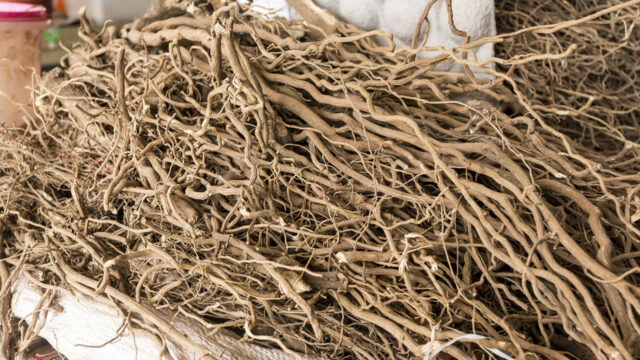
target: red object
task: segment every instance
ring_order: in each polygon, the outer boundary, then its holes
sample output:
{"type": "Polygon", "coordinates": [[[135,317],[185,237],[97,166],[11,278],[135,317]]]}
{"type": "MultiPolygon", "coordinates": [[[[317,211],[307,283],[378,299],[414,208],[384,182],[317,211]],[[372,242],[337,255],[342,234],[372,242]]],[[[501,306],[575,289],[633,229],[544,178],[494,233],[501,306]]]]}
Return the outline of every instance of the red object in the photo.
{"type": "Polygon", "coordinates": [[[23,3],[0,1],[0,21],[5,22],[15,21],[19,22],[36,21],[44,21],[48,18],[45,6],[31,4],[27,3],[23,3]]]}
{"type": "Polygon", "coordinates": [[[42,355],[38,354],[35,355],[35,360],[45,360],[53,356],[58,354],[57,351],[54,351],[47,354],[42,355]]]}
{"type": "Polygon", "coordinates": [[[58,353],[57,351],[53,351],[47,354],[42,355],[38,354],[36,354],[36,356],[35,360],[42,360],[53,355],[57,355],[58,353]]]}

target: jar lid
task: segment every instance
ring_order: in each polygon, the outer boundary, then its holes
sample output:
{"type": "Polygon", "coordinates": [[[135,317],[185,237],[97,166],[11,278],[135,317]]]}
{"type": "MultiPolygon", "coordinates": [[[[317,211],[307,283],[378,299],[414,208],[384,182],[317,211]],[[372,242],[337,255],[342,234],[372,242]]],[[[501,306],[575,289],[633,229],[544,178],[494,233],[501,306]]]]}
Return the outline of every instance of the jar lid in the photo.
{"type": "Polygon", "coordinates": [[[46,8],[43,6],[25,3],[8,2],[0,1],[0,21],[13,21],[17,22],[38,21],[46,21],[47,19],[46,8]]]}

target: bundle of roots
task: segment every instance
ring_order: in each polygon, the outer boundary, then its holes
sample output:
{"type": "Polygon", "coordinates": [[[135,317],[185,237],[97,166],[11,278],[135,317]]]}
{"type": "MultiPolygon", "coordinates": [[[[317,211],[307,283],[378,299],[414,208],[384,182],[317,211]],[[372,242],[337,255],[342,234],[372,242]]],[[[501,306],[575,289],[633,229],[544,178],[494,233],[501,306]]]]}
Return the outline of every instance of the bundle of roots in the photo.
{"type": "MultiPolygon", "coordinates": [[[[561,45],[556,52],[526,43],[532,49],[517,48],[518,38],[542,39],[568,33],[589,38],[607,37],[607,57],[618,58],[617,48],[637,52],[628,35],[639,20],[637,1],[590,9],[589,14],[563,14],[576,20],[537,26],[489,39],[475,40],[432,59],[415,59],[420,49],[395,49],[387,33],[362,31],[343,23],[331,35],[308,23],[264,18],[234,2],[216,9],[207,2],[164,1],[173,4],[152,17],[141,18],[119,30],[109,26],[95,34],[85,23],[80,34],[86,41],[68,53],[61,68],[46,75],[34,90],[37,116],[25,131],[5,129],[0,147],[1,314],[8,319],[11,283],[21,275],[48,292],[59,287],[110,299],[130,315],[131,324],[192,347],[187,337],[172,330],[163,320],[141,310],[141,304],[195,319],[213,333],[224,328],[262,346],[330,358],[369,359],[510,359],[632,359],[640,356],[640,277],[637,272],[640,253],[640,167],[636,128],[617,127],[616,118],[630,126],[638,118],[627,100],[640,98],[632,82],[638,71],[638,58],[623,94],[597,89],[595,78],[562,77],[566,85],[543,87],[547,63],[571,69],[580,49],[561,45]],[[434,72],[435,64],[455,61],[484,68],[497,78],[484,84],[468,76],[434,72]],[[472,48],[485,41],[499,42],[504,59],[493,59],[509,71],[496,70],[474,61],[472,48]],[[555,91],[572,91],[565,104],[555,91]]],[[[529,18],[504,6],[499,13],[520,25],[529,18]]],[[[4,340],[3,353],[13,351],[4,340]]]]}

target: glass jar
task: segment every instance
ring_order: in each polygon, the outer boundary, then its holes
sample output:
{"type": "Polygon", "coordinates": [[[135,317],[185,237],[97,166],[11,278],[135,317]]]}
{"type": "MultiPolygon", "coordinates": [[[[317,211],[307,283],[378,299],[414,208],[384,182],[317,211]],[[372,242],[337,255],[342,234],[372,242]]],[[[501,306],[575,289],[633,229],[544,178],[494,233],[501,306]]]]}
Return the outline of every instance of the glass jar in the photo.
{"type": "Polygon", "coordinates": [[[31,4],[0,1],[0,124],[6,127],[17,127],[24,124],[24,116],[33,112],[31,102],[31,87],[34,74],[40,74],[41,38],[43,29],[47,23],[47,16],[45,7],[31,4]]]}

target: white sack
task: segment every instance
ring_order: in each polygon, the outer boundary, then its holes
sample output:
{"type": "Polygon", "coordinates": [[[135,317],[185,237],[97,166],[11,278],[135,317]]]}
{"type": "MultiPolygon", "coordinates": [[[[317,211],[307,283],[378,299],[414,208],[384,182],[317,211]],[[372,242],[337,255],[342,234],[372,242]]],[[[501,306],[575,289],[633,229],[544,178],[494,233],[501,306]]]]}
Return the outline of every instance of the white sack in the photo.
{"type": "MultiPolygon", "coordinates": [[[[364,30],[372,30],[379,29],[394,35],[394,39],[398,48],[411,45],[411,41],[417,23],[423,11],[430,0],[314,0],[317,5],[331,11],[341,20],[351,23],[364,30]]],[[[458,29],[465,31],[472,41],[482,38],[496,35],[495,10],[494,0],[452,0],[452,9],[454,23],[458,29]]],[[[428,39],[426,46],[439,46],[450,49],[463,44],[465,39],[452,33],[448,21],[448,14],[446,6],[446,0],[437,0],[429,12],[428,17],[430,28],[428,39]]],[[[260,7],[278,10],[275,15],[286,18],[300,18],[293,9],[289,9],[285,0],[254,0],[252,4],[257,5],[256,10],[260,11],[260,7]]],[[[492,58],[494,53],[492,42],[474,48],[478,61],[483,61],[492,58]]],[[[436,70],[460,73],[464,71],[462,65],[455,64],[439,64],[436,70]]],[[[472,71],[480,78],[490,79],[494,76],[482,72],[479,68],[472,67],[472,71]]],[[[423,52],[417,56],[424,58],[429,58],[440,54],[440,52],[423,52]]]]}
{"type": "MultiPolygon", "coordinates": [[[[44,338],[57,350],[71,360],[100,359],[133,360],[159,360],[163,345],[153,336],[144,330],[136,329],[134,335],[127,327],[117,340],[110,342],[118,334],[118,330],[123,323],[123,319],[113,305],[80,295],[75,295],[65,291],[60,291],[54,304],[56,309],[48,309],[42,330],[38,334],[44,338]],[[102,347],[95,346],[108,343],[102,347]]],[[[178,316],[170,320],[174,328],[186,336],[192,341],[209,349],[216,359],[229,360],[262,359],[289,360],[306,359],[290,355],[278,350],[266,349],[248,342],[242,342],[235,336],[224,330],[220,331],[211,339],[207,340],[205,328],[198,323],[183,316],[178,316]]],[[[13,289],[12,306],[14,315],[25,320],[30,324],[33,320],[33,315],[42,297],[40,291],[30,284],[27,278],[23,277],[16,282],[13,289]]],[[[196,356],[190,350],[169,342],[167,347],[170,354],[174,359],[195,360],[196,356]]],[[[44,318],[42,312],[39,317],[44,318]]]]}

